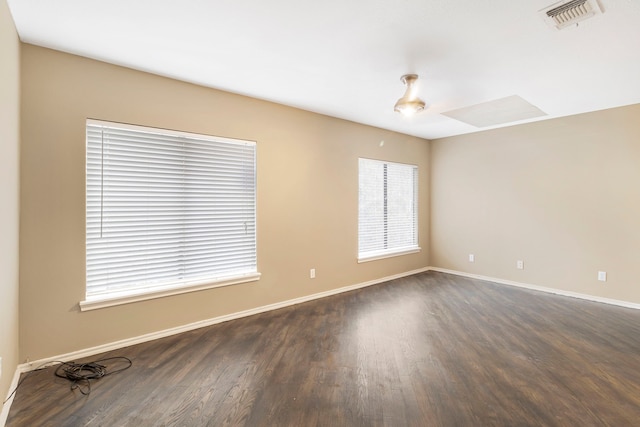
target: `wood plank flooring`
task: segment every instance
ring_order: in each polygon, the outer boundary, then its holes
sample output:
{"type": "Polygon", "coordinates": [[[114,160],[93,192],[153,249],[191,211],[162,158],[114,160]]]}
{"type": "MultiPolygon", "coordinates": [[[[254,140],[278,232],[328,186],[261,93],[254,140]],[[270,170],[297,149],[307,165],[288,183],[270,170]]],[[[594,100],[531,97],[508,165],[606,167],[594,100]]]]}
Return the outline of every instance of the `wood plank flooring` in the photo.
{"type": "Polygon", "coordinates": [[[379,285],[201,329],[91,357],[127,356],[134,362],[130,370],[94,381],[89,397],[70,390],[68,382],[54,377],[52,368],[32,373],[18,390],[9,415],[7,426],[522,426],[640,426],[640,311],[531,291],[434,272],[428,272],[379,285]]]}

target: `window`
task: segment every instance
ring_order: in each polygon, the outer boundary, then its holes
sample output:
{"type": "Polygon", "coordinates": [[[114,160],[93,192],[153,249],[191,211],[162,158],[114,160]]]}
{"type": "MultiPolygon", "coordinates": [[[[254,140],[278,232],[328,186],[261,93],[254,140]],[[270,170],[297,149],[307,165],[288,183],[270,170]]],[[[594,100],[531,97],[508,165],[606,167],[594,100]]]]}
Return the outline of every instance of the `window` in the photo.
{"type": "Polygon", "coordinates": [[[86,300],[81,303],[82,309],[99,308],[104,301],[126,302],[174,293],[254,280],[258,279],[256,253],[256,212],[255,143],[151,128],[87,120],[86,208],[86,300]]]}
{"type": "Polygon", "coordinates": [[[359,247],[358,258],[361,262],[419,251],[417,229],[417,193],[418,171],[417,166],[359,158],[359,247]]]}

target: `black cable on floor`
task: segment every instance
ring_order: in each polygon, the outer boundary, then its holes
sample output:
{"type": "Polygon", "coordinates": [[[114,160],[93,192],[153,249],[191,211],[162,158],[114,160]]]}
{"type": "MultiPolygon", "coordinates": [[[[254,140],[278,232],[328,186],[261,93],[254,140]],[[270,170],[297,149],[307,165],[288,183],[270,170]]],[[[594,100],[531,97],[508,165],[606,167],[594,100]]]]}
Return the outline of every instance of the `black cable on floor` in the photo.
{"type": "Polygon", "coordinates": [[[84,395],[89,395],[91,391],[91,384],[90,380],[101,378],[105,376],[124,371],[132,366],[132,361],[126,357],[119,356],[115,357],[106,358],[86,363],[65,362],[59,365],[55,372],[55,376],[72,381],[71,390],[78,389],[84,395]],[[126,366],[116,370],[108,371],[107,367],[100,363],[117,360],[126,362],[126,366]]]}
{"type": "Polygon", "coordinates": [[[124,371],[132,366],[132,362],[129,358],[122,356],[116,356],[97,360],[92,362],[82,363],[55,361],[46,362],[35,369],[29,372],[19,381],[17,385],[2,404],[8,402],[27,378],[34,372],[48,368],[52,366],[59,365],[54,373],[56,377],[66,379],[72,382],[70,390],[79,389],[84,396],[90,394],[91,390],[90,380],[101,378],[105,376],[124,371]],[[118,369],[109,371],[107,367],[100,363],[117,360],[126,362],[126,366],[118,369]],[[83,390],[81,383],[86,384],[83,390]]]}

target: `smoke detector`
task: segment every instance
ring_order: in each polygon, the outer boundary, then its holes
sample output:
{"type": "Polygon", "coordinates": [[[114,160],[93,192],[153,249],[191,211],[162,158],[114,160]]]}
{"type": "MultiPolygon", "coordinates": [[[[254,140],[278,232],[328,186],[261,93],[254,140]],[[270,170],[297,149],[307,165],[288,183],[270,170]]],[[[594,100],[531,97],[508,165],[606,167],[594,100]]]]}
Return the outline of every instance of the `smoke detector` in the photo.
{"type": "Polygon", "coordinates": [[[551,26],[559,30],[575,25],[579,22],[592,17],[603,12],[599,5],[597,0],[576,0],[566,1],[566,0],[551,5],[540,11],[545,21],[551,26]]]}

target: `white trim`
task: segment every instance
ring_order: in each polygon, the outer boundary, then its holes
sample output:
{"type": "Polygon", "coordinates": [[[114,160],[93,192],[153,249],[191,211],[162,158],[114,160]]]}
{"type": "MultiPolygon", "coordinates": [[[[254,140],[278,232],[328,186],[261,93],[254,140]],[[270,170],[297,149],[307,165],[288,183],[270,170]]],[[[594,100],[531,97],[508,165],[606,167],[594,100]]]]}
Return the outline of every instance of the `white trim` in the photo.
{"type": "Polygon", "coordinates": [[[366,256],[358,258],[358,263],[362,263],[372,261],[393,257],[405,255],[410,254],[417,253],[421,251],[421,247],[413,247],[409,249],[403,249],[390,252],[381,253],[376,255],[366,256]]]}
{"type": "MultiPolygon", "coordinates": [[[[0,412],[0,426],[5,426],[10,410],[10,408],[15,397],[15,394],[13,394],[2,407],[2,409],[0,412]]],[[[2,402],[15,390],[19,382],[20,376],[24,371],[20,370],[20,364],[16,369],[6,397],[2,399],[2,402]]]]}
{"type": "Polygon", "coordinates": [[[116,127],[121,129],[154,133],[161,132],[166,135],[218,142],[224,142],[245,145],[256,145],[257,141],[224,137],[205,134],[194,133],[171,129],[138,125],[87,118],[86,121],[86,125],[90,125],[108,127],[116,127]]]}
{"type": "Polygon", "coordinates": [[[245,276],[215,281],[208,281],[201,283],[197,283],[187,286],[176,287],[168,289],[146,290],[141,291],[145,293],[131,294],[130,293],[118,296],[99,299],[99,298],[79,302],[80,311],[88,311],[108,307],[153,299],[174,295],[209,289],[250,282],[259,281],[261,273],[253,273],[245,276]]]}
{"type": "Polygon", "coordinates": [[[225,315],[143,335],[72,352],[25,363],[18,366],[19,372],[27,372],[50,362],[75,360],[109,351],[115,350],[133,345],[142,343],[213,325],[278,309],[350,291],[374,285],[396,279],[428,271],[429,267],[423,268],[368,281],[297,298],[225,315]]]}
{"type": "Polygon", "coordinates": [[[596,302],[628,308],[640,310],[640,304],[631,302],[607,298],[590,295],[557,289],[502,279],[452,270],[435,267],[428,267],[429,270],[482,280],[517,287],[529,289],[564,296],[571,297],[596,302]]]}

